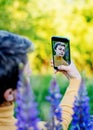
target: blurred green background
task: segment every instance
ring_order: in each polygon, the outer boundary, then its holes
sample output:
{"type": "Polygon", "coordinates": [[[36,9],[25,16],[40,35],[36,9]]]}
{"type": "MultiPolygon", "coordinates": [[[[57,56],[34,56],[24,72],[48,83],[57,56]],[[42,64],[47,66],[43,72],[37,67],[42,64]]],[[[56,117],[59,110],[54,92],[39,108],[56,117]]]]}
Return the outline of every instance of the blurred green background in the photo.
{"type": "MultiPolygon", "coordinates": [[[[45,101],[45,97],[47,94],[49,85],[52,78],[53,72],[53,68],[50,67],[50,60],[52,56],[51,51],[51,36],[55,35],[64,36],[70,38],[71,52],[71,57],[74,61],[77,67],[82,74],[83,71],[86,76],[86,85],[88,89],[89,97],[90,95],[91,112],[92,114],[93,108],[92,100],[93,98],[93,80],[92,82],[93,76],[93,0],[49,0],[51,1],[45,0],[38,0],[40,1],[34,0],[0,0],[0,29],[2,29],[10,31],[24,36],[27,37],[34,43],[35,47],[35,51],[31,54],[28,55],[32,70],[31,83],[36,96],[36,100],[39,102],[40,115],[43,119],[47,119],[46,115],[45,117],[47,110],[48,112],[49,104],[45,101]]],[[[57,74],[57,80],[59,85],[61,89],[61,92],[63,95],[68,85],[68,81],[67,80],[63,75],[57,74]]]]}

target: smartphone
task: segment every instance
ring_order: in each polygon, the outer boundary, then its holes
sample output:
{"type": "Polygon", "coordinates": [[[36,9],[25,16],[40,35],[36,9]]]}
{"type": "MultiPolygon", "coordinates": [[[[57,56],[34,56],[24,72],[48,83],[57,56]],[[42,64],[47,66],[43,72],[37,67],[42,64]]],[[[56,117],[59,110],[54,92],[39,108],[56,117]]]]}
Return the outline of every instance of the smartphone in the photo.
{"type": "Polygon", "coordinates": [[[70,65],[71,61],[70,56],[70,40],[68,38],[64,37],[57,36],[53,36],[51,37],[52,49],[53,63],[55,69],[58,69],[58,66],[63,65],[67,65],[65,66],[70,65]]]}

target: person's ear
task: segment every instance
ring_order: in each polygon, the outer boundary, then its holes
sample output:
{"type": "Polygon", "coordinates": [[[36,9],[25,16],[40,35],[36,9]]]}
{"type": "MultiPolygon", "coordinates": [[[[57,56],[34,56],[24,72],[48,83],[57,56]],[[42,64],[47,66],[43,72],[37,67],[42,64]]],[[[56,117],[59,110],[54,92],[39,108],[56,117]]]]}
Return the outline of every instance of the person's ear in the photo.
{"type": "Polygon", "coordinates": [[[6,90],[4,94],[4,97],[6,101],[13,101],[14,99],[13,90],[10,88],[6,90]]]}

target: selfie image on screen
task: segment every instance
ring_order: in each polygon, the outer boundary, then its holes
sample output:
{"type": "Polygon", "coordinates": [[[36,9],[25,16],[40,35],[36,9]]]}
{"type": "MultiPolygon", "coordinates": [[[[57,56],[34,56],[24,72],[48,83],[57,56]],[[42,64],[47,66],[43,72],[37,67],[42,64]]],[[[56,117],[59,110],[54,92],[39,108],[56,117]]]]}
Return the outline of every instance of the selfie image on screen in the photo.
{"type": "Polygon", "coordinates": [[[68,59],[69,61],[68,56],[68,44],[67,44],[63,42],[57,41],[59,42],[55,41],[54,42],[53,46],[54,52],[54,63],[55,67],[59,66],[60,65],[68,65],[69,63],[69,62],[68,59]]]}

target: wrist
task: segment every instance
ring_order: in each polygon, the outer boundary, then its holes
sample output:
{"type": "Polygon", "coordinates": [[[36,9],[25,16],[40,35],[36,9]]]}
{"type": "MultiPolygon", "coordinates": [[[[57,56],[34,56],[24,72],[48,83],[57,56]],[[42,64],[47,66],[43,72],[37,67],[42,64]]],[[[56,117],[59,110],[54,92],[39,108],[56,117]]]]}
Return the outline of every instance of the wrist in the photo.
{"type": "Polygon", "coordinates": [[[79,77],[72,77],[70,78],[70,82],[76,81],[81,82],[81,76],[77,76],[79,77]]]}
{"type": "Polygon", "coordinates": [[[70,74],[70,79],[74,79],[82,81],[81,80],[81,76],[79,72],[77,72],[73,73],[71,76],[70,74]]]}

